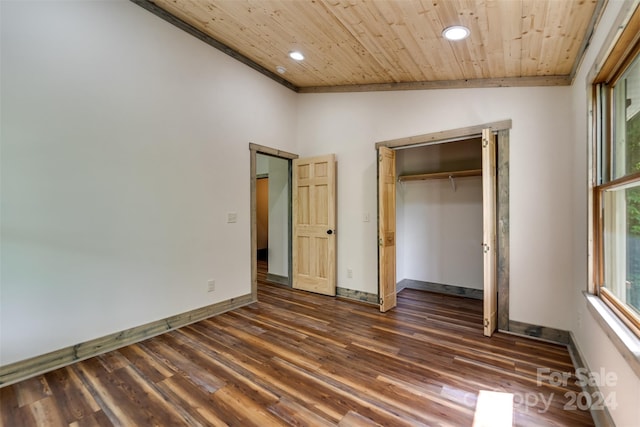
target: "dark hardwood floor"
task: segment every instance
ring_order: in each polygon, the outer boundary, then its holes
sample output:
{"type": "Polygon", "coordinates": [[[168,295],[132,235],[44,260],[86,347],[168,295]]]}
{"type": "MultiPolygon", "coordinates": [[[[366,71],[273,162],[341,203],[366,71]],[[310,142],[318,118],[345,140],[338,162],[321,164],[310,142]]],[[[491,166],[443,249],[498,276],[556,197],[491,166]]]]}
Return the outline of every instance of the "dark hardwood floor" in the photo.
{"type": "Polygon", "coordinates": [[[569,402],[564,393],[579,393],[573,377],[565,387],[537,383],[537,368],[547,368],[552,372],[571,372],[573,368],[566,348],[500,333],[489,339],[482,336],[480,301],[405,289],[398,295],[398,308],[384,315],[374,306],[296,291],[260,282],[259,302],[112,352],[0,389],[0,417],[3,426],[202,426],[217,425],[254,426],[284,425],[399,426],[441,425],[471,426],[479,390],[513,393],[515,425],[594,425],[588,412],[562,408],[569,402]]]}

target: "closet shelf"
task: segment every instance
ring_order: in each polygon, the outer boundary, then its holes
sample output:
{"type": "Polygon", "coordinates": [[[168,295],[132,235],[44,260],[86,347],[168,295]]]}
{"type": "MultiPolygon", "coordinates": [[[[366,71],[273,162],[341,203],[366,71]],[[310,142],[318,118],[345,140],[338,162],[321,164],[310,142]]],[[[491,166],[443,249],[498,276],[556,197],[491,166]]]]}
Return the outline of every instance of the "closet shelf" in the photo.
{"type": "Polygon", "coordinates": [[[482,176],[482,169],[472,169],[470,170],[455,171],[428,173],[420,174],[402,175],[397,178],[399,182],[420,180],[439,179],[447,179],[463,177],[482,176]]]}

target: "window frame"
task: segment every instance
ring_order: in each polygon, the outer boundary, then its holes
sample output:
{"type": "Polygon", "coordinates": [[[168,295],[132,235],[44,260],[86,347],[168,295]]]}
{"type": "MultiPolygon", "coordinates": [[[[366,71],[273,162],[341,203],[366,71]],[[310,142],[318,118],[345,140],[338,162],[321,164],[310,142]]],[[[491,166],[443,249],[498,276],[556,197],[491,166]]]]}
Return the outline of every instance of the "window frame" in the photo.
{"type": "MultiPolygon", "coordinates": [[[[612,50],[603,67],[606,73],[601,72],[594,81],[592,89],[593,128],[592,167],[593,233],[593,251],[594,257],[593,274],[594,292],[636,336],[640,338],[640,316],[635,313],[612,292],[605,285],[604,231],[605,226],[603,218],[604,210],[603,198],[606,191],[611,190],[622,189],[631,183],[640,183],[640,172],[630,173],[616,179],[611,179],[613,173],[614,119],[613,91],[615,86],[635,59],[640,57],[640,40],[636,35],[631,46],[622,49],[618,46],[625,41],[625,31],[612,50]]],[[[638,16],[640,12],[636,10],[632,19],[638,22],[638,16]]],[[[625,29],[634,28],[633,24],[625,29]]]]}

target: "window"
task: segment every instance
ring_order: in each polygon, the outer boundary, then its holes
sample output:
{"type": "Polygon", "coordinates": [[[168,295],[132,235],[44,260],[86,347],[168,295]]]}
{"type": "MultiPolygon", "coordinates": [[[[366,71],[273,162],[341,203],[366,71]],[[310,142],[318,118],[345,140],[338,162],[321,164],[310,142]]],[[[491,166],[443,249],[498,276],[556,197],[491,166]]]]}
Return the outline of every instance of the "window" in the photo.
{"type": "Polygon", "coordinates": [[[594,172],[595,182],[593,198],[595,203],[594,216],[594,235],[596,259],[595,272],[596,291],[602,298],[636,334],[640,336],[640,53],[640,43],[636,40],[633,49],[625,49],[627,53],[616,60],[616,70],[605,76],[594,86],[596,143],[594,161],[594,172]]]}

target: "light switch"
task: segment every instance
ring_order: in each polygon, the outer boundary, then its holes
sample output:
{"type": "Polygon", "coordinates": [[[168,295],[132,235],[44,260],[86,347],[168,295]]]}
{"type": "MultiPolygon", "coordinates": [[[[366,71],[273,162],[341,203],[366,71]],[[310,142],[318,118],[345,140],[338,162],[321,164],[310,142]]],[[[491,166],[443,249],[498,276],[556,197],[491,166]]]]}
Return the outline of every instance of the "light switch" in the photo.
{"type": "Polygon", "coordinates": [[[237,213],[235,212],[230,212],[228,213],[227,214],[227,223],[236,223],[237,221],[237,213]]]}

